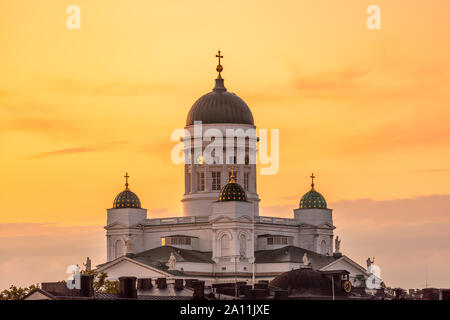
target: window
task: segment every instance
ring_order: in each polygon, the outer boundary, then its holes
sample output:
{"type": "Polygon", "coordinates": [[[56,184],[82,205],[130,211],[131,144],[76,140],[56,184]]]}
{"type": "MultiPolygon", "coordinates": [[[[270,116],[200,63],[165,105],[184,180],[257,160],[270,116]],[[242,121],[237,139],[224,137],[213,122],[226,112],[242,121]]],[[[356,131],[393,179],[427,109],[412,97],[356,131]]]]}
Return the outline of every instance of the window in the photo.
{"type": "Polygon", "coordinates": [[[248,191],[249,183],[249,173],[247,172],[245,173],[244,174],[244,187],[245,191],[248,191]]]}
{"type": "Polygon", "coordinates": [[[221,188],[221,172],[212,172],[212,190],[220,190],[221,188]]]}
{"type": "Polygon", "coordinates": [[[285,245],[292,244],[292,240],[290,237],[282,236],[275,236],[271,237],[268,237],[267,240],[267,244],[270,245],[285,245]]]}
{"type": "Polygon", "coordinates": [[[125,254],[124,245],[123,241],[121,240],[117,240],[115,243],[115,258],[118,258],[124,255],[125,254]]]}
{"type": "Polygon", "coordinates": [[[328,250],[327,249],[327,245],[325,240],[322,240],[321,244],[320,245],[320,250],[322,254],[326,254],[328,250]]]}
{"type": "Polygon", "coordinates": [[[191,174],[190,172],[187,176],[187,188],[186,193],[190,193],[191,191],[191,174]]]}
{"type": "Polygon", "coordinates": [[[191,239],[190,237],[182,236],[172,236],[168,237],[162,238],[162,245],[185,245],[190,246],[191,244],[191,239]]]}
{"type": "Polygon", "coordinates": [[[240,241],[240,255],[241,257],[245,257],[247,253],[247,240],[244,234],[241,234],[239,239],[240,241]]]}
{"type": "Polygon", "coordinates": [[[204,172],[198,172],[197,175],[198,180],[197,183],[197,187],[198,191],[204,191],[205,189],[205,181],[204,172]]]}
{"type": "Polygon", "coordinates": [[[229,235],[228,234],[224,234],[220,239],[221,249],[221,256],[224,257],[229,256],[230,254],[230,245],[231,239],[229,235]]]}

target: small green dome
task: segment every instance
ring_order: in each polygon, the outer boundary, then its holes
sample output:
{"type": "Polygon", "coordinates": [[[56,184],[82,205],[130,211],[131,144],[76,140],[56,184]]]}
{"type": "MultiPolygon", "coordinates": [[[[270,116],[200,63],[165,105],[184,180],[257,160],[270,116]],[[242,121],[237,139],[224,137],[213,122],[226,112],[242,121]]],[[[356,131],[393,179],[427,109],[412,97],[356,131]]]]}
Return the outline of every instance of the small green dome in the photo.
{"type": "Polygon", "coordinates": [[[327,207],[326,201],[324,197],[318,192],[313,189],[308,192],[301,198],[299,208],[302,209],[318,208],[322,209],[326,209],[327,207]]]}
{"type": "Polygon", "coordinates": [[[309,209],[314,208],[327,209],[327,206],[325,198],[318,192],[314,189],[314,179],[315,177],[313,173],[311,176],[312,181],[311,186],[311,190],[304,195],[303,196],[300,201],[299,208],[302,209],[309,209]]]}

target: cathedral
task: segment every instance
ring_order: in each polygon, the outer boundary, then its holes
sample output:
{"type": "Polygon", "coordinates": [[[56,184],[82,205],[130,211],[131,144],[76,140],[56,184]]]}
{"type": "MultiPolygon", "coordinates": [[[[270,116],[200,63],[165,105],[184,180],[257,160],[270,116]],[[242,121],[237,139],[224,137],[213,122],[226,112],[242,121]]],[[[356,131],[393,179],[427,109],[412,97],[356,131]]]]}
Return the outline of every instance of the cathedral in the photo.
{"type": "Polygon", "coordinates": [[[223,68],[220,62],[221,55],[219,50],[218,74],[213,90],[199,98],[188,112],[185,129],[193,138],[183,138],[186,146],[184,151],[188,158],[184,165],[184,192],[182,200],[183,216],[168,218],[149,218],[146,209],[142,208],[140,198],[130,188],[126,174],[125,189],[115,197],[112,208],[108,209],[106,226],[107,262],[96,267],[98,272],[107,272],[109,279],[117,279],[122,276],[134,276],[140,278],[202,279],[208,284],[226,282],[232,280],[244,281],[250,284],[260,280],[271,280],[278,275],[287,271],[302,268],[324,271],[345,270],[349,272],[352,284],[370,276],[367,270],[340,252],[340,240],[334,236],[333,211],[329,208],[323,195],[317,191],[312,173],[310,189],[293,206],[291,218],[259,216],[259,197],[257,187],[257,164],[250,158],[256,153],[258,138],[250,136],[234,149],[243,151],[243,161],[238,161],[236,154],[225,157],[215,157],[213,161],[204,162],[201,155],[206,150],[206,143],[194,141],[196,124],[201,123],[201,136],[208,129],[219,131],[226,140],[229,129],[256,130],[253,115],[247,104],[235,94],[228,91],[221,75],[223,68]]]}

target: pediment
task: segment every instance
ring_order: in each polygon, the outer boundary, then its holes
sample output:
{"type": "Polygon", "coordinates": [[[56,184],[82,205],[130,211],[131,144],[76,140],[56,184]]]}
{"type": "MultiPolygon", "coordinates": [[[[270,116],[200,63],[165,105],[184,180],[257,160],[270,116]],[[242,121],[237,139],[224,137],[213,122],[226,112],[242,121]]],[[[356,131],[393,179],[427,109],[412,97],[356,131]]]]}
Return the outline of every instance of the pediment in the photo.
{"type": "Polygon", "coordinates": [[[362,274],[367,275],[368,273],[366,269],[357,263],[346,256],[342,256],[342,257],[321,268],[320,270],[322,271],[333,270],[341,270],[343,269],[349,271],[352,275],[358,274],[362,274]]]}
{"type": "Polygon", "coordinates": [[[335,229],[336,227],[329,223],[325,223],[321,224],[317,227],[322,228],[331,229],[335,229]]]}
{"type": "Polygon", "coordinates": [[[98,267],[96,271],[101,272],[106,272],[109,278],[111,275],[114,279],[117,276],[134,276],[137,274],[144,274],[149,277],[172,277],[172,275],[156,268],[124,256],[116,259],[98,267]]]}
{"type": "Polygon", "coordinates": [[[211,219],[210,222],[215,223],[224,223],[235,222],[248,223],[252,223],[252,219],[248,216],[247,215],[243,216],[235,217],[231,217],[227,215],[219,215],[221,216],[217,216],[211,219]]]}
{"type": "Polygon", "coordinates": [[[129,227],[122,223],[118,222],[113,222],[103,228],[108,229],[116,229],[129,228],[129,227]]]}

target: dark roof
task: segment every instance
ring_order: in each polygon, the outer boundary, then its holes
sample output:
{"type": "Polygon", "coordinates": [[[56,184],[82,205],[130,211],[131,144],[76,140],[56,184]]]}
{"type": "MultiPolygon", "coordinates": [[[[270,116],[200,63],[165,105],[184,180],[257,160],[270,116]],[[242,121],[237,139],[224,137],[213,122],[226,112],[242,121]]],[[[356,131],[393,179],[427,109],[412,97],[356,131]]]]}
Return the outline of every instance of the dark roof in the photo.
{"type": "Polygon", "coordinates": [[[309,260],[313,269],[319,269],[329,264],[337,259],[337,258],[316,253],[312,251],[294,246],[287,246],[282,248],[270,250],[263,250],[255,251],[255,259],[256,263],[273,263],[292,262],[303,263],[303,256],[306,252],[309,260]]]}
{"type": "MultiPolygon", "coordinates": [[[[333,291],[332,286],[331,276],[343,274],[348,274],[348,272],[342,271],[337,271],[330,273],[325,273],[316,270],[305,268],[301,268],[299,269],[293,270],[284,273],[278,276],[271,281],[270,280],[269,286],[274,289],[279,288],[284,290],[288,290],[290,295],[299,296],[310,296],[314,295],[319,296],[331,296],[333,291]]],[[[345,295],[345,291],[341,287],[340,281],[334,281],[335,290],[334,291],[335,295],[345,295]]]]}
{"type": "MultiPolygon", "coordinates": [[[[137,296],[137,300],[192,300],[193,291],[188,288],[183,288],[183,290],[178,291],[173,289],[173,285],[168,285],[166,289],[153,288],[152,290],[147,290],[145,294],[141,294],[137,296]]],[[[40,289],[35,289],[23,298],[22,300],[25,300],[37,292],[39,292],[47,297],[51,300],[113,300],[120,299],[118,294],[110,293],[94,293],[94,295],[89,297],[79,296],[58,295],[54,295],[44,290],[40,289]]]]}
{"type": "MultiPolygon", "coordinates": [[[[192,300],[193,290],[185,286],[182,290],[176,290],[173,283],[169,283],[165,288],[159,288],[155,285],[150,289],[142,290],[138,290],[139,293],[137,297],[138,300],[192,300]]],[[[118,298],[117,294],[105,293],[96,293],[93,298],[100,300],[112,300],[118,298]]]]}
{"type": "Polygon", "coordinates": [[[212,92],[204,95],[195,102],[189,111],[186,122],[187,126],[194,124],[194,121],[202,121],[203,124],[210,123],[227,123],[248,124],[253,125],[254,121],[253,116],[248,106],[243,100],[233,93],[228,92],[223,83],[223,79],[216,79],[216,84],[212,92]]]}
{"type": "Polygon", "coordinates": [[[51,300],[55,300],[57,299],[56,296],[55,296],[49,292],[46,291],[39,288],[37,288],[31,291],[26,295],[22,298],[22,300],[26,300],[27,299],[31,296],[35,294],[36,292],[40,293],[45,296],[51,300]]]}
{"type": "Polygon", "coordinates": [[[237,183],[233,180],[232,180],[223,187],[219,194],[219,198],[218,200],[219,202],[230,201],[247,201],[246,193],[245,192],[243,188],[237,183]]]}
{"type": "Polygon", "coordinates": [[[200,251],[183,249],[170,246],[162,246],[148,250],[135,254],[127,254],[127,257],[139,262],[159,269],[173,274],[179,273],[179,271],[173,270],[169,271],[166,265],[170,257],[170,254],[173,252],[177,262],[211,263],[215,263],[211,258],[213,253],[209,252],[202,252],[200,251]]]}
{"type": "Polygon", "coordinates": [[[141,208],[141,204],[140,200],[136,194],[127,188],[126,189],[118,194],[115,199],[113,203],[113,208],[141,208]]]}

